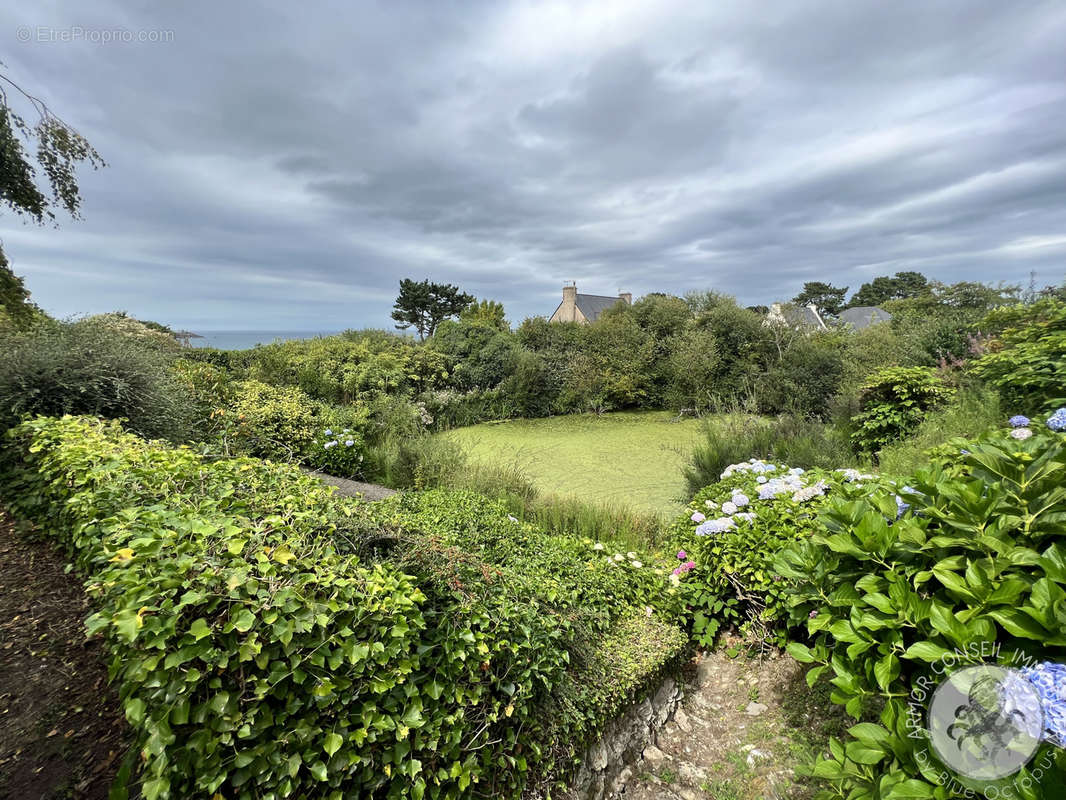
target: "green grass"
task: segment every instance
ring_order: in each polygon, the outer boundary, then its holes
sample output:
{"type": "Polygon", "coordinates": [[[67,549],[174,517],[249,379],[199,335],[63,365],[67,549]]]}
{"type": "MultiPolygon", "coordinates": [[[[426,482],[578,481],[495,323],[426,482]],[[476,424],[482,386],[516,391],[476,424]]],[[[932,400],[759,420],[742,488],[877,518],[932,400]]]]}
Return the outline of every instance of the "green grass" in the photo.
{"type": "Polygon", "coordinates": [[[695,446],[703,440],[703,423],[694,419],[677,420],[670,412],[622,412],[602,415],[582,415],[482,424],[439,434],[459,444],[472,462],[518,470],[543,494],[617,508],[627,508],[657,514],[674,514],[682,508],[686,488],[683,471],[695,446]]]}

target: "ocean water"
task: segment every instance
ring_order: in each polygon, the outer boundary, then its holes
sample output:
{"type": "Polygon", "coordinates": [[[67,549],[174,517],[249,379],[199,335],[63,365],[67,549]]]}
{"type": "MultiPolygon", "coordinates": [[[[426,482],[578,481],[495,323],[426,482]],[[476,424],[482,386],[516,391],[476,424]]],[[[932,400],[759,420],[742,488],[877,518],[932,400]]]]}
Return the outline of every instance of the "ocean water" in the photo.
{"type": "Polygon", "coordinates": [[[208,347],[230,350],[240,350],[253,348],[258,344],[269,344],[276,341],[299,339],[308,339],[323,336],[335,335],[338,331],[194,331],[204,338],[193,338],[190,342],[191,346],[199,348],[208,347]]]}

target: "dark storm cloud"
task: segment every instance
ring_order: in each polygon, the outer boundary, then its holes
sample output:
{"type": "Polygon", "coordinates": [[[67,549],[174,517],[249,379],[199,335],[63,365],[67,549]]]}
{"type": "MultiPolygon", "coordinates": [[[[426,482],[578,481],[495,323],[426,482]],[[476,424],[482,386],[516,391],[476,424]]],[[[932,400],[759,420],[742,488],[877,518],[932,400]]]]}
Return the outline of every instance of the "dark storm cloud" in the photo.
{"type": "Polygon", "coordinates": [[[6,70],[84,132],[110,164],[83,179],[85,221],[63,221],[59,230],[25,227],[8,214],[0,222],[5,249],[41,304],[58,314],[118,309],[188,327],[318,329],[385,324],[398,278],[429,276],[505,302],[511,319],[551,312],[565,278],[595,293],[716,288],[751,304],[789,298],[805,280],[822,279],[854,287],[878,274],[917,268],[937,278],[1024,281],[1033,269],[1047,282],[1063,279],[1066,237],[1066,8],[1058,3],[715,3],[339,3],[327,5],[74,3],[0,11],[6,70]],[[47,41],[49,31],[169,31],[166,41],[47,41]]]}

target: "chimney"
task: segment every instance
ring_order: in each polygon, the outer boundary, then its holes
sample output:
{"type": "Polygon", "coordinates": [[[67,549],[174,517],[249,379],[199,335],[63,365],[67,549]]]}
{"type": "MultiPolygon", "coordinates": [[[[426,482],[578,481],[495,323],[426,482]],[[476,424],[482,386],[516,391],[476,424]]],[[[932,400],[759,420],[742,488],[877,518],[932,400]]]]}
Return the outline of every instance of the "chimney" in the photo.
{"type": "Polygon", "coordinates": [[[620,291],[619,295],[620,299],[626,302],[627,304],[632,305],[632,294],[627,292],[622,294],[620,291]]]}
{"type": "Polygon", "coordinates": [[[558,312],[558,316],[561,321],[569,322],[576,321],[576,295],[577,297],[576,283],[572,282],[570,285],[564,285],[562,305],[558,312]]]}

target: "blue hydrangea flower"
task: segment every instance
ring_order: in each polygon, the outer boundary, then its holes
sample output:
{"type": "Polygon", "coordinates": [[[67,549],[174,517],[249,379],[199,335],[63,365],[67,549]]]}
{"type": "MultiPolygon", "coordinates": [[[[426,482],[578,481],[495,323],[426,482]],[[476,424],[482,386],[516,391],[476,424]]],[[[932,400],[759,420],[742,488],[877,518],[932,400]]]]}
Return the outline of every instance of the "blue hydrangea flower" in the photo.
{"type": "Polygon", "coordinates": [[[764,500],[774,499],[777,495],[790,491],[784,482],[778,479],[772,479],[767,483],[759,487],[758,492],[759,499],[764,500]]]}
{"type": "Polygon", "coordinates": [[[348,447],[352,447],[354,444],[354,440],[349,439],[345,441],[345,446],[348,447]]]}
{"type": "Polygon", "coordinates": [[[1022,415],[1015,415],[1008,420],[1008,423],[1014,428],[1018,428],[1027,427],[1030,423],[1030,419],[1022,415]]]}
{"type": "Polygon", "coordinates": [[[759,484],[766,484],[768,479],[763,475],[760,475],[756,478],[756,482],[759,484]]]}
{"type": "Polygon", "coordinates": [[[1022,674],[1029,680],[1040,696],[1044,718],[1045,733],[1048,739],[1060,747],[1066,746],[1066,665],[1050,662],[1044,662],[1034,667],[1021,670],[1022,674]]]}
{"type": "Polygon", "coordinates": [[[329,449],[338,445],[338,441],[334,440],[327,442],[323,445],[325,449],[329,449]]]}
{"type": "Polygon", "coordinates": [[[911,505],[903,501],[903,499],[898,495],[896,495],[895,498],[897,506],[897,520],[901,518],[907,510],[911,509],[911,505]]]}
{"type": "Polygon", "coordinates": [[[1060,408],[1053,413],[1048,419],[1046,423],[1048,428],[1054,431],[1059,432],[1066,431],[1066,408],[1060,408]]]}
{"type": "Polygon", "coordinates": [[[722,517],[715,519],[706,521],[699,526],[695,531],[696,535],[705,536],[725,532],[733,528],[735,524],[732,518],[728,517],[722,517]]]}
{"type": "Polygon", "coordinates": [[[332,436],[333,434],[332,430],[328,428],[324,430],[324,434],[327,436],[332,436]]]}
{"type": "Polygon", "coordinates": [[[737,508],[742,508],[746,506],[750,503],[749,497],[744,494],[739,492],[735,492],[732,497],[732,501],[737,508]]]}

